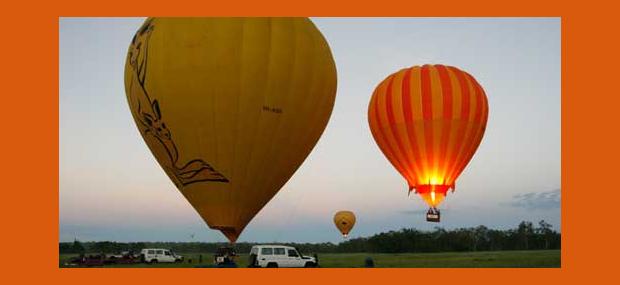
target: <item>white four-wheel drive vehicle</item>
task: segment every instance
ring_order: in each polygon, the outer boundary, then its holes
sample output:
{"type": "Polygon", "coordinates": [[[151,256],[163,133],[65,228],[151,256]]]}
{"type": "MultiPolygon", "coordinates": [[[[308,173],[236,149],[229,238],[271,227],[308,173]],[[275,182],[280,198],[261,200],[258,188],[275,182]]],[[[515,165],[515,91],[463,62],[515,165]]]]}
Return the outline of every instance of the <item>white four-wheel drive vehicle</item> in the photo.
{"type": "Polygon", "coordinates": [[[141,254],[142,260],[149,263],[166,262],[179,262],[183,261],[183,256],[177,255],[173,252],[169,250],[165,249],[142,249],[141,254]]]}
{"type": "Polygon", "coordinates": [[[278,245],[259,245],[251,247],[249,263],[251,267],[316,267],[317,263],[315,257],[303,256],[293,247],[278,245]]]}

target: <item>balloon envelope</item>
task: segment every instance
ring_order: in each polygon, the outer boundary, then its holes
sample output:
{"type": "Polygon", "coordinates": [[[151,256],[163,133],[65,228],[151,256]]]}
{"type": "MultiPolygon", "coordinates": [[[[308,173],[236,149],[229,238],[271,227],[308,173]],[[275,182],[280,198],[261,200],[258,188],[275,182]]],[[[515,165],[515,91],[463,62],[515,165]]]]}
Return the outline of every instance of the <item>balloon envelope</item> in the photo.
{"type": "Polygon", "coordinates": [[[349,211],[338,211],[334,216],[333,221],[334,219],[334,224],[344,237],[347,237],[350,232],[354,226],[356,221],[356,218],[353,212],[349,211]]]}
{"type": "Polygon", "coordinates": [[[368,110],[369,125],[374,139],[384,154],[401,175],[407,180],[410,192],[414,190],[433,208],[441,203],[450,188],[454,191],[456,180],[473,156],[481,141],[485,130],[488,116],[488,105],[487,98],[482,88],[472,76],[456,67],[440,65],[425,65],[403,69],[387,77],[376,88],[372,96],[368,110]]]}
{"type": "Polygon", "coordinates": [[[256,214],[288,180],[309,154],[321,135],[328,121],[334,104],[336,88],[336,69],[329,47],[322,35],[308,18],[149,18],[137,32],[130,45],[125,67],[125,89],[131,113],[145,142],[161,166],[179,190],[211,228],[221,230],[232,243],[256,214]]]}

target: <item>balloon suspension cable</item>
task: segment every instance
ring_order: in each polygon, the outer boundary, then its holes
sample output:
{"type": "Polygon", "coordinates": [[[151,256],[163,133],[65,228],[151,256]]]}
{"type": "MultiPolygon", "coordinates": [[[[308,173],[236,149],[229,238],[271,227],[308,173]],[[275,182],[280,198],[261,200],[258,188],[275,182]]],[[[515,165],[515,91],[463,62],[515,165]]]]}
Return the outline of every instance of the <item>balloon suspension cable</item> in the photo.
{"type": "Polygon", "coordinates": [[[416,191],[414,192],[417,193],[417,190],[415,186],[413,186],[409,185],[408,188],[408,197],[409,197],[412,191],[416,191]]]}

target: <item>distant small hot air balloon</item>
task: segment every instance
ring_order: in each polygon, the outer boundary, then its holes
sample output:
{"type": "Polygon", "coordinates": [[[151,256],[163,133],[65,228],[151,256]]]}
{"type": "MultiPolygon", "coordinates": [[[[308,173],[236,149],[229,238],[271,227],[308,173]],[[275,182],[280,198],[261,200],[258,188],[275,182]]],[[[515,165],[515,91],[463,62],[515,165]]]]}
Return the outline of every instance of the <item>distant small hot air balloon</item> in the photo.
{"type": "Polygon", "coordinates": [[[353,212],[349,211],[338,211],[334,216],[333,220],[335,225],[339,231],[340,231],[344,238],[346,238],[355,224],[356,220],[356,218],[353,212]]]}
{"type": "Polygon", "coordinates": [[[414,191],[421,196],[430,207],[427,217],[428,221],[439,221],[439,212],[436,208],[444,199],[449,189],[455,190],[455,182],[478,148],[485,131],[488,115],[488,101],[483,89],[471,75],[455,67],[440,65],[425,65],[403,69],[390,75],[377,86],[369,103],[368,116],[371,132],[376,142],[386,157],[402,176],[407,180],[409,192],[414,191]]]}
{"type": "Polygon", "coordinates": [[[161,166],[179,190],[210,227],[221,231],[231,242],[235,242],[245,227],[252,219],[289,179],[309,154],[325,128],[333,107],[336,91],[336,69],[329,46],[320,32],[308,18],[195,18],[149,18],[138,31],[130,44],[125,67],[125,85],[127,98],[133,118],[145,142],[161,166]]]}

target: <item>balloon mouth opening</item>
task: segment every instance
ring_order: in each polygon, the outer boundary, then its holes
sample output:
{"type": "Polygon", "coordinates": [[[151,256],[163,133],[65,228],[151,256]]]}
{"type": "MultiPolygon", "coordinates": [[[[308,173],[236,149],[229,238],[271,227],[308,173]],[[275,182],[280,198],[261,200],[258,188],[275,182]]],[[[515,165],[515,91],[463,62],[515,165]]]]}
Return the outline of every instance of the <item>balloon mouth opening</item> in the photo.
{"type": "Polygon", "coordinates": [[[415,189],[416,193],[421,196],[424,201],[431,207],[433,208],[440,204],[443,201],[447,194],[448,190],[454,189],[454,185],[432,184],[427,184],[423,185],[418,185],[411,188],[415,189]]]}
{"type": "Polygon", "coordinates": [[[239,234],[240,234],[236,229],[236,228],[228,226],[214,226],[210,227],[210,228],[218,230],[222,232],[227,238],[231,244],[234,244],[238,238],[239,234]]]}

